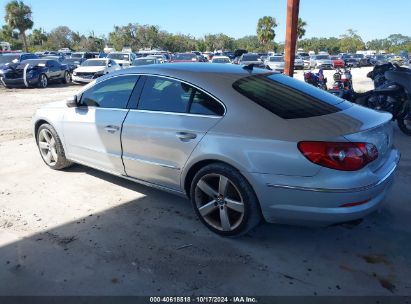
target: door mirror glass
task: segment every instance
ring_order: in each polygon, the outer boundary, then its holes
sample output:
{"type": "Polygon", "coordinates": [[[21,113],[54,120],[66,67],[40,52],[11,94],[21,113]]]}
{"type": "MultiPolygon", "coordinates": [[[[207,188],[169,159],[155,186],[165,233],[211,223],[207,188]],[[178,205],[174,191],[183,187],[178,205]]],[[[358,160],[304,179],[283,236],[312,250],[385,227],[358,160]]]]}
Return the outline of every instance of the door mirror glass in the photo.
{"type": "Polygon", "coordinates": [[[78,105],[78,100],[77,95],[75,95],[73,96],[68,99],[67,99],[66,103],[67,107],[71,108],[72,107],[77,107],[78,105]]]}

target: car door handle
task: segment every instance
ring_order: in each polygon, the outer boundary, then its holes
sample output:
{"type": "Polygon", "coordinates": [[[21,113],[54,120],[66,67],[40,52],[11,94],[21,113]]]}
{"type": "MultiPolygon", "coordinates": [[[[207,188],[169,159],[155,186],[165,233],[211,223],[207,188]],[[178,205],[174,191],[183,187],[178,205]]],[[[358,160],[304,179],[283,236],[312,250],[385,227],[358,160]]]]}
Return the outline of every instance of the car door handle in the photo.
{"type": "Polygon", "coordinates": [[[178,132],[176,133],[177,139],[178,137],[181,141],[186,142],[193,140],[198,136],[194,133],[186,132],[178,132]]]}
{"type": "Polygon", "coordinates": [[[108,133],[113,134],[120,130],[120,127],[118,126],[109,125],[105,127],[105,129],[108,133]]]}

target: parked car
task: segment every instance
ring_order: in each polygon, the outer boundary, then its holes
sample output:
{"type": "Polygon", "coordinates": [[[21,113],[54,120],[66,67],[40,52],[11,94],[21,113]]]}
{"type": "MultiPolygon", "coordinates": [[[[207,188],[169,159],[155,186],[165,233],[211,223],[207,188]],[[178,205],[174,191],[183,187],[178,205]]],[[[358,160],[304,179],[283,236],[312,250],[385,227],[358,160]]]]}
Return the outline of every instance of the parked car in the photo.
{"type": "Polygon", "coordinates": [[[303,70],[304,68],[304,63],[303,59],[299,56],[297,55],[295,56],[294,65],[294,69],[297,70],[303,70]]]}
{"type": "Polygon", "coordinates": [[[161,62],[157,59],[159,58],[153,57],[143,57],[139,58],[136,58],[133,62],[132,66],[139,66],[146,65],[157,64],[161,64],[161,62]]]}
{"type": "Polygon", "coordinates": [[[380,65],[385,64],[389,62],[387,56],[382,54],[378,55],[376,55],[371,59],[371,63],[374,65],[380,65]]]}
{"type": "Polygon", "coordinates": [[[310,62],[310,66],[311,68],[326,69],[332,69],[333,67],[333,63],[329,55],[324,54],[322,55],[318,55],[312,56],[310,62]]]}
{"type": "Polygon", "coordinates": [[[99,57],[94,59],[89,59],[83,62],[80,67],[79,67],[73,71],[73,77],[72,75],[73,82],[78,83],[87,83],[92,81],[97,78],[107,74],[121,69],[120,67],[114,60],[106,58],[100,59],[99,57]]]}
{"type": "Polygon", "coordinates": [[[60,63],[67,65],[70,72],[71,73],[83,63],[86,59],[84,58],[66,58],[60,63]]]}
{"type": "Polygon", "coordinates": [[[89,52],[75,52],[71,54],[71,58],[74,59],[86,59],[84,60],[95,58],[95,55],[93,53],[89,52]]]}
{"type": "Polygon", "coordinates": [[[336,68],[344,68],[345,66],[344,60],[342,60],[339,56],[335,55],[332,55],[331,57],[330,55],[330,60],[331,58],[333,66],[334,70],[336,68]]]}
{"type": "Polygon", "coordinates": [[[305,52],[297,52],[297,55],[301,57],[304,61],[307,60],[311,59],[310,58],[310,57],[309,53],[305,52]]]}
{"type": "Polygon", "coordinates": [[[353,54],[352,57],[357,60],[358,64],[357,66],[360,67],[367,66],[369,65],[369,61],[368,60],[364,55],[365,54],[353,54]]]}
{"type": "Polygon", "coordinates": [[[198,56],[194,53],[177,53],[176,55],[175,53],[171,60],[172,63],[183,62],[199,62],[199,60],[198,56]]]}
{"type": "Polygon", "coordinates": [[[102,170],[121,177],[189,197],[199,218],[210,230],[225,236],[244,234],[258,224],[262,218],[269,222],[300,224],[314,223],[323,225],[354,220],[365,216],[378,208],[388,191],[399,160],[399,153],[393,145],[393,132],[390,114],[371,110],[348,102],[300,81],[275,72],[232,65],[206,64],[185,64],[155,65],[127,69],[103,76],[82,89],[66,103],[57,101],[38,110],[33,119],[33,129],[40,154],[46,165],[53,169],[63,169],[75,162],[102,170]]]}
{"type": "Polygon", "coordinates": [[[214,56],[212,60],[211,59],[211,63],[230,64],[231,62],[231,61],[229,57],[225,56],[214,56]]]}
{"type": "Polygon", "coordinates": [[[255,53],[243,53],[245,54],[241,55],[238,61],[238,64],[244,65],[248,65],[253,64],[255,67],[259,67],[263,68],[265,67],[264,62],[263,62],[259,59],[259,55],[255,53]]]}
{"type": "Polygon", "coordinates": [[[36,55],[31,53],[5,53],[0,56],[0,70],[2,70],[6,69],[9,64],[14,63],[19,63],[22,61],[30,59],[35,59],[40,58],[36,55]]]}
{"type": "Polygon", "coordinates": [[[264,61],[265,68],[276,71],[283,72],[285,63],[284,61],[284,57],[280,55],[275,55],[277,56],[269,56],[265,62],[264,61]]]}
{"type": "Polygon", "coordinates": [[[121,68],[127,68],[131,66],[133,62],[136,58],[136,56],[134,53],[130,52],[113,52],[109,54],[108,54],[107,58],[114,60],[121,68]]]}
{"type": "Polygon", "coordinates": [[[67,65],[61,64],[56,60],[44,59],[28,59],[30,60],[25,60],[19,63],[10,64],[6,70],[0,75],[0,80],[5,87],[30,87],[37,86],[42,88],[46,88],[50,82],[56,82],[67,83],[71,82],[71,76],[69,71],[67,65]]]}

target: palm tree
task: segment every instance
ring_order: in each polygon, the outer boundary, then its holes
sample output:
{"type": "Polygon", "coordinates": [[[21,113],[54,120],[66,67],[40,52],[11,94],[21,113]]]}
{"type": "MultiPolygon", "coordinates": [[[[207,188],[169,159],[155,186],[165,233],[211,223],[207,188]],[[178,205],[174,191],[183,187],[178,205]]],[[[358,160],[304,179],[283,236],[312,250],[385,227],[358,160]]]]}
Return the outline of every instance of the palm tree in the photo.
{"type": "Polygon", "coordinates": [[[21,1],[14,0],[6,4],[5,9],[5,20],[8,25],[13,29],[17,29],[19,31],[23,41],[26,52],[28,52],[28,47],[26,34],[25,32],[33,27],[33,22],[31,18],[32,11],[30,7],[26,5],[21,1]]]}
{"type": "Polygon", "coordinates": [[[306,31],[305,27],[307,26],[307,23],[300,18],[298,18],[297,33],[298,39],[300,39],[305,35],[306,31]]]}
{"type": "Polygon", "coordinates": [[[265,16],[261,18],[260,18],[257,25],[257,33],[258,39],[261,44],[266,45],[270,42],[273,41],[275,37],[275,33],[274,28],[278,26],[277,25],[276,19],[270,16],[265,16]]]}

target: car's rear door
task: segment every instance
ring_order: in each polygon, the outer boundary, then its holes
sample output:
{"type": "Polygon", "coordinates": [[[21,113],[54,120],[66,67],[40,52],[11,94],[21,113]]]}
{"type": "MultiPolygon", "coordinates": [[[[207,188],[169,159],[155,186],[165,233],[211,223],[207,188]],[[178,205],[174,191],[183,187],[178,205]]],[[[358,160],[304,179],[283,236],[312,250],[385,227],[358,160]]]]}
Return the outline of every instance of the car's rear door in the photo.
{"type": "Polygon", "coordinates": [[[71,108],[66,111],[64,119],[64,136],[66,147],[66,152],[69,159],[107,171],[119,174],[125,174],[121,156],[122,156],[121,141],[121,126],[128,112],[127,104],[139,77],[135,75],[120,75],[103,81],[93,86],[85,91],[80,98],[79,106],[75,108],[71,108]]]}
{"type": "Polygon", "coordinates": [[[216,124],[222,117],[225,111],[224,107],[221,103],[199,89],[177,80],[159,76],[144,76],[145,83],[136,109],[131,109],[124,122],[122,134],[123,160],[126,172],[128,176],[176,190],[180,190],[180,177],[181,171],[195,147],[201,140],[208,130],[216,124]]]}

